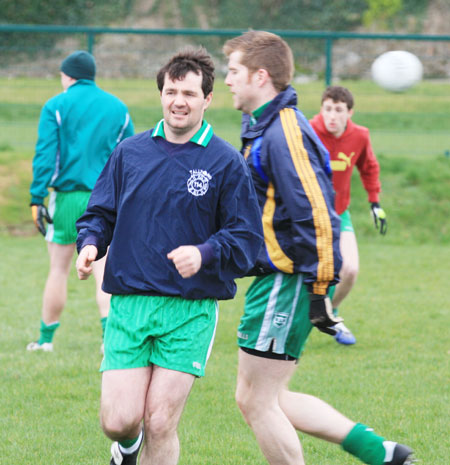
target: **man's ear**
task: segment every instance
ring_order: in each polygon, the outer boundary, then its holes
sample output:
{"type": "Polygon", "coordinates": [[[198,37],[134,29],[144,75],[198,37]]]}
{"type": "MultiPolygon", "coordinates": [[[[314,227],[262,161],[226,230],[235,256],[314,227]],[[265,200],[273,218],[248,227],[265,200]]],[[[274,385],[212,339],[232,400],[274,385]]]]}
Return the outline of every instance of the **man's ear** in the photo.
{"type": "Polygon", "coordinates": [[[261,68],[256,71],[257,82],[262,86],[270,79],[270,76],[267,70],[263,68],[261,68]]]}
{"type": "Polygon", "coordinates": [[[206,110],[209,106],[211,103],[213,96],[213,92],[209,92],[211,93],[209,94],[205,97],[205,103],[204,110],[206,110]]]}

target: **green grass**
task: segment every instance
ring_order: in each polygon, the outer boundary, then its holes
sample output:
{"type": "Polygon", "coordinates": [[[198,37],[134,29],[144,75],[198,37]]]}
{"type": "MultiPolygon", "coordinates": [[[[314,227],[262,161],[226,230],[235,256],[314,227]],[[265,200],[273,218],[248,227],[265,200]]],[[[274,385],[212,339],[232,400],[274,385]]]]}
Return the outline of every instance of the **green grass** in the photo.
{"type": "MultiPolygon", "coordinates": [[[[449,315],[447,285],[450,248],[429,244],[413,247],[380,243],[374,236],[374,241],[360,241],[361,275],[353,293],[341,311],[358,338],[357,346],[349,347],[340,346],[331,338],[314,331],[291,384],[293,389],[319,396],[353,419],[370,425],[387,438],[405,442],[413,446],[422,464],[445,465],[449,462],[447,449],[449,402],[448,378],[449,358],[448,335],[449,315]]],[[[108,463],[110,442],[103,436],[98,423],[100,380],[99,368],[100,324],[94,298],[94,282],[78,282],[73,271],[70,278],[68,303],[55,338],[55,353],[27,353],[24,346],[38,335],[40,301],[47,268],[46,248],[43,239],[37,236],[24,238],[0,237],[0,285],[3,292],[0,302],[2,345],[0,356],[2,394],[0,398],[0,426],[4,433],[0,463],[47,465],[99,465],[108,463]]],[[[235,335],[243,304],[243,294],[249,281],[240,279],[238,294],[234,300],[222,302],[216,342],[208,365],[206,377],[196,382],[180,425],[181,465],[261,465],[265,464],[252,434],[242,419],[234,402],[237,353],[235,335]]],[[[359,462],[343,453],[338,447],[301,434],[307,463],[316,465],[355,464],[359,462]]]]}
{"type": "MultiPolygon", "coordinates": [[[[357,225],[357,234],[359,238],[366,238],[381,243],[414,245],[428,242],[450,245],[450,204],[449,200],[450,184],[450,158],[431,156],[427,158],[380,156],[382,187],[381,203],[387,214],[389,232],[385,237],[378,237],[369,216],[370,211],[367,197],[357,173],[354,173],[352,181],[352,216],[357,225]]],[[[7,150],[0,153],[0,232],[27,235],[36,233],[30,215],[28,190],[31,180],[31,162],[23,152],[7,150]]],[[[231,130],[231,123],[227,130],[231,130]]]]}
{"type": "MultiPolygon", "coordinates": [[[[444,465],[448,464],[449,370],[448,328],[450,321],[447,286],[450,257],[450,160],[443,155],[445,147],[449,148],[449,84],[424,82],[406,94],[388,94],[369,82],[344,82],[356,93],[356,122],[369,125],[380,162],[383,189],[382,204],[388,215],[388,234],[382,238],[373,227],[366,194],[356,173],[352,181],[352,217],[357,233],[361,258],[361,270],[357,285],[341,309],[347,324],[355,331],[358,341],[355,347],[338,346],[331,338],[314,331],[292,382],[292,388],[320,396],[354,419],[370,425],[386,437],[411,444],[423,464],[444,465]]],[[[100,321],[94,299],[94,281],[79,282],[72,270],[67,305],[55,338],[55,353],[26,353],[25,345],[37,337],[42,293],[49,264],[44,240],[36,232],[30,218],[28,189],[31,181],[31,162],[41,104],[60,90],[59,80],[0,79],[0,287],[0,330],[2,346],[0,353],[0,428],[4,433],[0,448],[0,464],[101,465],[109,462],[109,441],[100,430],[98,420],[100,381],[100,321]]],[[[234,402],[237,353],[235,336],[249,279],[240,280],[236,299],[222,303],[216,342],[205,378],[196,382],[180,426],[181,465],[264,465],[253,435],[241,417],[234,402]]],[[[153,81],[104,80],[99,85],[116,94],[128,104],[138,132],[152,126],[161,115],[158,95],[153,81]]],[[[239,147],[240,114],[231,108],[231,99],[223,83],[219,82],[207,117],[218,134],[239,147]]],[[[358,464],[335,446],[301,434],[307,463],[317,465],[358,464]]],[[[323,85],[317,82],[298,86],[301,107],[309,118],[316,112],[323,85]]]]}
{"type": "MultiPolygon", "coordinates": [[[[450,244],[450,204],[449,200],[450,186],[450,160],[443,157],[429,157],[429,159],[416,159],[412,157],[393,157],[382,155],[378,157],[380,162],[382,187],[381,203],[387,214],[388,228],[387,236],[375,239],[383,243],[416,245],[425,243],[450,244]]],[[[373,224],[368,220],[369,206],[366,193],[358,176],[355,172],[352,179],[352,202],[351,207],[352,217],[357,223],[357,237],[373,240],[373,224]]]]}
{"type": "MultiPolygon", "coordinates": [[[[444,152],[450,149],[449,84],[440,82],[423,82],[403,94],[389,94],[368,81],[346,81],[341,84],[352,89],[356,102],[354,121],[369,126],[375,150],[381,162],[383,191],[382,202],[387,212],[390,232],[385,241],[416,243],[427,241],[450,244],[448,193],[450,189],[450,158],[445,157],[444,152]]],[[[33,232],[28,209],[28,188],[31,181],[31,166],[40,110],[43,103],[61,89],[58,79],[3,79],[0,83],[0,230],[29,235],[33,232]]],[[[154,125],[161,117],[160,101],[155,82],[150,80],[100,80],[99,85],[120,97],[129,106],[137,131],[143,131],[154,125]]],[[[232,109],[229,91],[219,77],[215,87],[213,103],[207,113],[207,118],[213,125],[217,134],[239,148],[240,113],[232,109]]],[[[323,82],[296,85],[299,95],[299,105],[308,118],[318,111],[323,82]]],[[[353,192],[352,214],[367,217],[367,202],[359,180],[355,174],[353,192]]],[[[364,237],[373,232],[370,223],[363,221],[363,229],[357,232],[364,237]]]]}
{"type": "MultiPolygon", "coordinates": [[[[426,81],[404,93],[398,94],[388,93],[369,81],[345,81],[339,84],[349,87],[355,95],[355,109],[354,122],[368,126],[371,130],[375,151],[379,153],[388,153],[392,155],[415,155],[420,156],[443,155],[445,151],[450,150],[450,121],[448,108],[450,104],[450,83],[426,81]]],[[[0,132],[0,146],[18,147],[20,150],[32,152],[36,138],[36,130],[40,109],[46,100],[62,90],[58,79],[13,79],[0,78],[0,128],[5,129],[0,132]]],[[[150,80],[100,80],[98,85],[118,96],[127,104],[138,131],[142,131],[154,125],[161,116],[159,97],[155,82],[150,80]]],[[[213,104],[207,113],[208,120],[214,124],[216,132],[237,146],[239,145],[240,114],[232,109],[230,95],[220,76],[215,85],[213,104]]],[[[295,84],[299,97],[299,106],[307,117],[311,117],[318,111],[323,85],[322,81],[303,84],[295,84]]]]}

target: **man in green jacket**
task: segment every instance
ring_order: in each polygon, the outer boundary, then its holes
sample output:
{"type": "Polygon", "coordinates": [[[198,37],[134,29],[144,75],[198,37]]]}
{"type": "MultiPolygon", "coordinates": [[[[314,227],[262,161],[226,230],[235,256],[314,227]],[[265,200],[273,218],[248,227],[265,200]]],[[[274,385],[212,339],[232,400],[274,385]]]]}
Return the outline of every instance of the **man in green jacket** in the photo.
{"type": "MultiPolygon", "coordinates": [[[[61,83],[64,91],[47,101],[41,112],[35,155],[33,161],[33,179],[30,190],[32,216],[38,230],[46,237],[50,261],[50,268],[43,296],[41,325],[39,339],[28,344],[27,350],[53,351],[53,335],[57,328],[67,297],[67,283],[77,236],[75,222],[85,210],[93,187],[111,152],[120,141],[135,133],[126,105],[117,98],[97,87],[95,80],[96,65],[93,55],[84,51],[76,51],[68,56],[61,64],[61,83]],[[43,203],[52,187],[47,209],[43,203]]],[[[110,297],[101,290],[104,265],[104,259],[95,263],[94,270],[96,281],[96,297],[103,329],[108,315],[110,297]]]]}

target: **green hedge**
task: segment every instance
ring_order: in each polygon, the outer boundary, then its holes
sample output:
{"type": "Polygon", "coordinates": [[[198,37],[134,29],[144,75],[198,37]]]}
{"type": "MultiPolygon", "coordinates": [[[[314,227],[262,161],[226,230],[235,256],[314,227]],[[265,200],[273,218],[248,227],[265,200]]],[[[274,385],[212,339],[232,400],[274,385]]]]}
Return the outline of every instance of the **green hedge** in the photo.
{"type": "MultiPolygon", "coordinates": [[[[78,25],[105,26],[111,22],[124,17],[132,10],[133,0],[117,0],[113,2],[106,0],[0,0],[0,23],[9,24],[56,25],[78,25]]],[[[18,53],[25,53],[32,56],[37,50],[47,49],[51,50],[61,35],[43,34],[35,34],[1,33],[0,38],[0,50],[5,61],[13,60],[18,53]]]]}

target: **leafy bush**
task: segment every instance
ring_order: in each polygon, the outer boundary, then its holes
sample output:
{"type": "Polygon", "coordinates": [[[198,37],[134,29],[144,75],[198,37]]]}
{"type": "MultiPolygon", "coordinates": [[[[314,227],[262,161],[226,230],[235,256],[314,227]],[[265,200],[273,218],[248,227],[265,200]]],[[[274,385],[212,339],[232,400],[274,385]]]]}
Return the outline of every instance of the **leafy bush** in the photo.
{"type": "MultiPolygon", "coordinates": [[[[12,1],[8,0],[0,0],[0,23],[11,24],[52,25],[73,25],[77,26],[88,25],[104,26],[114,20],[125,16],[131,9],[134,0],[117,0],[113,2],[106,0],[19,0],[12,1]]],[[[9,61],[13,59],[18,52],[24,52],[31,56],[42,49],[51,49],[62,35],[33,33],[23,34],[10,32],[0,34],[0,49],[2,49],[2,58],[9,61]]]]}

